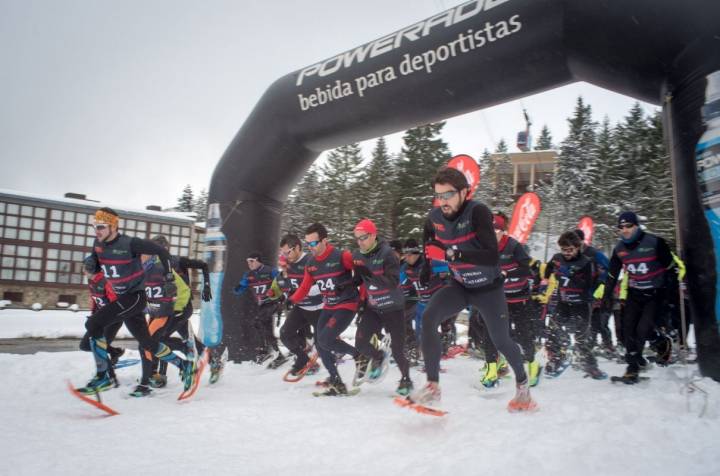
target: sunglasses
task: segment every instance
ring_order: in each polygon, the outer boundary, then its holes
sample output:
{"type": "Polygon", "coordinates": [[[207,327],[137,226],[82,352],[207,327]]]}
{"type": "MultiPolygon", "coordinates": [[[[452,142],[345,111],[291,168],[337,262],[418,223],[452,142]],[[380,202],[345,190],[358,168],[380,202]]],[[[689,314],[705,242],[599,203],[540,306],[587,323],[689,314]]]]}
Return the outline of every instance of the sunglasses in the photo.
{"type": "Polygon", "coordinates": [[[406,248],[402,250],[402,253],[405,254],[409,255],[410,254],[421,254],[421,250],[418,248],[406,248]]]}
{"type": "Polygon", "coordinates": [[[109,229],[109,225],[105,224],[96,224],[91,226],[97,231],[102,231],[108,229],[109,229]]]}
{"type": "Polygon", "coordinates": [[[630,229],[634,227],[636,225],[632,224],[621,224],[616,228],[621,229],[630,229]]]}
{"type": "Polygon", "coordinates": [[[456,190],[452,190],[450,191],[435,193],[433,194],[434,198],[438,200],[448,200],[458,193],[458,191],[456,190]]]}
{"type": "Polygon", "coordinates": [[[363,242],[367,240],[371,235],[369,234],[363,234],[365,235],[357,236],[356,239],[358,241],[363,241],[363,242]]]}
{"type": "Polygon", "coordinates": [[[315,240],[311,241],[306,241],[305,243],[308,247],[313,248],[318,246],[320,242],[320,240],[315,240]]]}

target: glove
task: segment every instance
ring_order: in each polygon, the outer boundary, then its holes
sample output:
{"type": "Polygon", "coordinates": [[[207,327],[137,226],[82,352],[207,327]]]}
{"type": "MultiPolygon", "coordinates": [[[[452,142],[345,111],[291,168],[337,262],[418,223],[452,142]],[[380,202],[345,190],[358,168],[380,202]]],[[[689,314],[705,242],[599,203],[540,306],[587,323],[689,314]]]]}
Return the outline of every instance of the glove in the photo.
{"type": "Polygon", "coordinates": [[[208,302],[212,299],[211,287],[210,287],[209,283],[205,283],[202,290],[201,297],[203,301],[208,302]]]}
{"type": "Polygon", "coordinates": [[[606,312],[611,312],[612,310],[612,298],[608,296],[609,297],[605,297],[601,300],[600,307],[601,311],[606,312]]]}
{"type": "Polygon", "coordinates": [[[461,251],[455,247],[450,247],[446,249],[446,253],[447,261],[453,261],[460,260],[462,255],[461,251]]]}
{"type": "Polygon", "coordinates": [[[175,284],[174,276],[172,273],[168,273],[165,277],[165,281],[163,285],[163,295],[166,297],[176,297],[177,293],[177,287],[175,284]]]}
{"type": "Polygon", "coordinates": [[[240,285],[239,285],[234,288],[233,287],[233,292],[236,296],[240,296],[243,292],[243,290],[240,285]]]}
{"type": "Polygon", "coordinates": [[[363,264],[355,264],[353,268],[360,276],[366,279],[368,279],[372,278],[373,274],[369,268],[363,264]]]}
{"type": "Polygon", "coordinates": [[[425,255],[428,261],[435,260],[446,261],[446,247],[441,242],[434,240],[430,240],[425,245],[425,255]]]}

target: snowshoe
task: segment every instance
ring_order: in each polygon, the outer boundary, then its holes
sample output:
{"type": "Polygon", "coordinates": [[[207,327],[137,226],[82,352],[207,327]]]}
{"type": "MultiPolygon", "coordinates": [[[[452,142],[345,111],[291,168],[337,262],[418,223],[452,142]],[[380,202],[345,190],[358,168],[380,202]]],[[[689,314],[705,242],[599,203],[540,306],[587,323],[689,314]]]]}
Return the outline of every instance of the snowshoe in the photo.
{"type": "Polygon", "coordinates": [[[159,373],[155,373],[150,377],[149,382],[149,386],[153,388],[162,388],[166,386],[167,384],[167,376],[163,375],[159,373]]]}
{"type": "MultiPolygon", "coordinates": [[[[313,396],[346,396],[350,395],[344,383],[338,378],[333,378],[328,381],[328,385],[324,391],[317,392],[313,392],[313,396]]],[[[352,389],[355,391],[353,395],[360,391],[358,389],[352,389]]]]}
{"type": "Polygon", "coordinates": [[[413,384],[409,377],[403,377],[400,381],[396,391],[397,394],[403,396],[408,396],[413,389],[413,384]]]}
{"type": "Polygon", "coordinates": [[[545,375],[549,378],[558,378],[570,365],[570,363],[567,359],[562,361],[548,362],[545,367],[545,375]]]}
{"type": "Polygon", "coordinates": [[[226,346],[223,352],[219,358],[215,357],[215,353],[213,353],[213,357],[210,363],[210,371],[209,384],[214,384],[218,382],[222,374],[228,359],[228,349],[226,346]]]}
{"type": "Polygon", "coordinates": [[[280,352],[276,358],[270,362],[267,366],[268,369],[276,369],[280,367],[289,360],[289,357],[285,355],[280,352]]]}
{"type": "Polygon", "coordinates": [[[130,396],[140,398],[138,397],[143,397],[151,395],[152,391],[150,387],[149,386],[140,384],[136,386],[134,390],[129,394],[130,396]]]}
{"type": "Polygon", "coordinates": [[[104,372],[95,376],[87,383],[85,387],[75,389],[80,393],[87,395],[96,394],[100,392],[105,391],[118,386],[116,380],[112,378],[108,372],[104,372]]]}
{"type": "Polygon", "coordinates": [[[439,384],[435,382],[427,382],[425,386],[413,393],[408,398],[409,402],[425,406],[430,406],[437,404],[441,401],[441,390],[439,384]]]}
{"type": "Polygon", "coordinates": [[[585,370],[585,378],[589,377],[595,380],[604,380],[608,378],[608,374],[602,371],[597,367],[587,367],[585,370]]]}
{"type": "Polygon", "coordinates": [[[495,362],[490,362],[485,364],[484,371],[480,381],[483,387],[488,388],[499,387],[498,364],[495,362]]]}
{"type": "Polygon", "coordinates": [[[530,394],[529,385],[527,381],[523,382],[525,383],[517,384],[515,397],[508,402],[508,410],[511,412],[534,411],[538,409],[537,403],[532,398],[530,394]]]}
{"type": "Polygon", "coordinates": [[[366,377],[368,369],[369,361],[366,356],[360,355],[355,360],[355,364],[356,368],[352,383],[353,387],[357,387],[366,381],[366,377]]]}

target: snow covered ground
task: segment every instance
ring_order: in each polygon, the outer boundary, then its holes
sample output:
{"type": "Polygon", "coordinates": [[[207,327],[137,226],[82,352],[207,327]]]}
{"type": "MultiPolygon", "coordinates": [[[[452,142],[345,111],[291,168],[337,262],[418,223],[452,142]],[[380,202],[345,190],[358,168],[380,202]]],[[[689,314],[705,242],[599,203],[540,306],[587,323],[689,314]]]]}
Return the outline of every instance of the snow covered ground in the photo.
{"type": "MultiPolygon", "coordinates": [[[[514,391],[512,380],[505,380],[497,390],[475,389],[481,361],[460,357],[442,363],[448,372],[442,374],[443,408],[451,412],[444,418],[428,417],[394,406],[391,399],[400,374],[394,367],[385,381],[373,386],[363,385],[361,394],[347,398],[313,398],[314,382],[327,376],[324,372],[291,385],[280,380],[284,369],[273,371],[248,363],[229,365],[221,382],[210,388],[205,382],[191,402],[176,402],[181,385],[172,371],[169,386],[148,398],[136,399],[127,396],[140,372],[139,366],[118,369],[121,387],[103,394],[104,401],[121,413],[111,418],[71,396],[64,387],[66,378],[79,385],[91,377],[93,370],[91,355],[78,351],[29,355],[0,354],[0,364],[5,370],[5,384],[0,388],[1,458],[0,475],[115,474],[296,475],[463,475],[486,474],[511,475],[642,475],[646,474],[717,475],[720,471],[717,442],[720,437],[720,384],[704,378],[698,385],[708,393],[705,416],[697,417],[704,400],[699,391],[689,396],[681,393],[682,379],[694,366],[650,369],[650,380],[634,387],[584,379],[581,373],[569,368],[558,380],[544,380],[532,391],[541,408],[534,414],[509,414],[505,408],[514,391]]],[[[82,323],[82,315],[58,316],[55,330],[43,311],[19,321],[39,333],[42,325],[32,322],[40,318],[52,335],[68,335],[69,324],[82,323]]],[[[22,311],[0,312],[0,331],[7,336],[19,315],[22,311]]],[[[611,374],[621,374],[623,365],[600,359],[601,368],[611,374]]],[[[351,361],[340,366],[341,375],[349,383],[353,370],[351,361]]],[[[424,376],[414,369],[411,374],[417,385],[424,382],[424,376]]]]}

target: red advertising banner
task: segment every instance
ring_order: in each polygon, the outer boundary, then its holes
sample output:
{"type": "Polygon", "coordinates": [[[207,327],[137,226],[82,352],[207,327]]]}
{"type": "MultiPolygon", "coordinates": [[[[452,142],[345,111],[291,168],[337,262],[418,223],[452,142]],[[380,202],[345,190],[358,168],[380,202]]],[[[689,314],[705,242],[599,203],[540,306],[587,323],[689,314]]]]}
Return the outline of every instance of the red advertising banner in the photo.
{"type": "Polygon", "coordinates": [[[526,243],[534,225],[541,211],[541,206],[539,196],[533,192],[527,192],[518,199],[514,208],[511,222],[508,233],[512,237],[522,244],[526,243]]]}
{"type": "MultiPolygon", "coordinates": [[[[470,186],[470,191],[467,197],[467,199],[473,198],[472,197],[479,184],[480,178],[480,170],[478,164],[471,156],[462,154],[453,157],[448,161],[447,166],[458,170],[464,174],[470,186]]],[[[436,200],[433,200],[433,207],[439,206],[436,200]]]]}
{"type": "Polygon", "coordinates": [[[585,245],[590,246],[592,242],[592,240],[594,233],[594,223],[593,219],[589,216],[583,216],[579,221],[577,228],[583,231],[584,235],[584,241],[585,245]]]}

